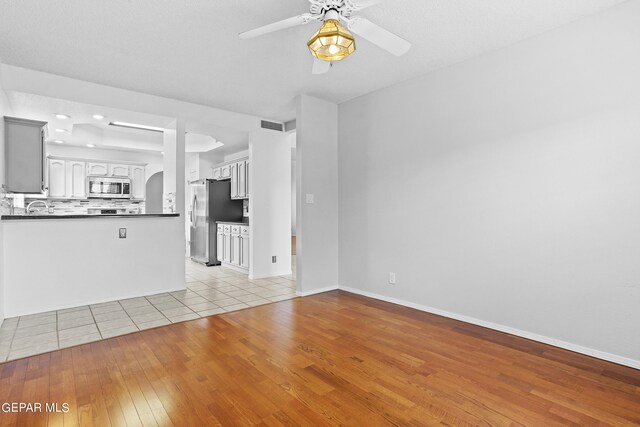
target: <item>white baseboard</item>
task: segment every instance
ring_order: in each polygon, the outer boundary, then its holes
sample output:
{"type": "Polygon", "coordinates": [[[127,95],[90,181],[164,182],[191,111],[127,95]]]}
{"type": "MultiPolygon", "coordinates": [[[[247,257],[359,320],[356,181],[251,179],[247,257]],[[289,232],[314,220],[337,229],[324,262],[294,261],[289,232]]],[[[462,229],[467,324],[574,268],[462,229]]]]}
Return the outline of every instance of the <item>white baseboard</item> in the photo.
{"type": "Polygon", "coordinates": [[[295,291],[298,296],[304,297],[317,294],[331,291],[339,289],[338,285],[333,285],[335,286],[331,286],[322,288],[315,289],[308,291],[295,291]]]}
{"type": "Polygon", "coordinates": [[[221,266],[241,273],[248,274],[249,269],[245,269],[241,267],[224,262],[221,262],[221,266]]]}
{"type": "Polygon", "coordinates": [[[449,318],[503,332],[579,353],[633,368],[640,369],[640,360],[633,359],[601,351],[564,341],[533,333],[463,315],[398,299],[377,294],[353,288],[347,286],[339,285],[338,289],[356,294],[408,307],[449,318]]]}
{"type": "MultiPolygon", "coordinates": [[[[255,280],[260,279],[273,277],[280,276],[284,276],[291,275],[293,271],[289,270],[287,271],[283,271],[267,274],[263,274],[253,275],[249,274],[248,278],[251,280],[255,280]]],[[[246,269],[244,272],[246,273],[246,269]]]]}

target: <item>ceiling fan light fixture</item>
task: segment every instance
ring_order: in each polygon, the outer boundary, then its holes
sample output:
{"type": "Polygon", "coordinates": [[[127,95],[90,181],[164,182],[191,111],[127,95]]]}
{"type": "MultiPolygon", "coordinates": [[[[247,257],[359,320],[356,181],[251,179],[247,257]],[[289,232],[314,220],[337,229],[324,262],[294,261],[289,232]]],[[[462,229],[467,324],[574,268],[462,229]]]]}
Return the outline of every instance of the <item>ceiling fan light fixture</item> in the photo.
{"type": "Polygon", "coordinates": [[[355,39],[351,33],[336,19],[326,19],[323,23],[319,31],[315,33],[307,43],[309,49],[312,55],[317,58],[326,61],[340,61],[352,53],[356,50],[355,39]]]}

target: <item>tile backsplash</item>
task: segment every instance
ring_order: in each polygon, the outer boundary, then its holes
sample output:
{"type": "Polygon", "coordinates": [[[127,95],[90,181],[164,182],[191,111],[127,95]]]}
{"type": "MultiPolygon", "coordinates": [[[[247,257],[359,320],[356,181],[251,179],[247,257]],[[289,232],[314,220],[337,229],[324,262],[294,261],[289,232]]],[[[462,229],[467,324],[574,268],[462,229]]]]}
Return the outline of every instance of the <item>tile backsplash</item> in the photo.
{"type": "MultiPolygon", "coordinates": [[[[30,198],[27,194],[24,201],[26,205],[34,200],[46,201],[53,210],[53,214],[87,214],[89,209],[124,209],[129,213],[144,213],[145,204],[144,201],[121,200],[115,199],[56,199],[30,198]]],[[[46,211],[45,207],[40,204],[33,207],[33,212],[42,211],[46,211]]],[[[25,208],[14,208],[14,214],[19,215],[25,213],[25,208]]],[[[8,214],[8,212],[1,212],[0,214],[8,214]]]]}

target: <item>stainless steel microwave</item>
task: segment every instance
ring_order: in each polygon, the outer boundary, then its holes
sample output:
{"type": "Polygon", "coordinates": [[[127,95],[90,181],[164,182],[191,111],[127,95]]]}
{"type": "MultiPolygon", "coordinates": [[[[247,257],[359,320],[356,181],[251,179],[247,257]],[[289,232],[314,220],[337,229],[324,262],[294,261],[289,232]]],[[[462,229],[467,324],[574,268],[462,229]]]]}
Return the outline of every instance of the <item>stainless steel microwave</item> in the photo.
{"type": "Polygon", "coordinates": [[[88,198],[105,198],[124,199],[131,198],[131,180],[128,178],[118,178],[99,176],[87,176],[87,192],[88,198]]]}

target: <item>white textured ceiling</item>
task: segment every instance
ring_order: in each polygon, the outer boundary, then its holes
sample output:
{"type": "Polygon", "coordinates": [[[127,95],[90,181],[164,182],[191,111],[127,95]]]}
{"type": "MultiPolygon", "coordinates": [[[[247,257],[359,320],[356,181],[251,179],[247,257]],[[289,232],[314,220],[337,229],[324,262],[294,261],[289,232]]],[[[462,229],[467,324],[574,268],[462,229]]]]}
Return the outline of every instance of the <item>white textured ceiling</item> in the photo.
{"type": "Polygon", "coordinates": [[[239,32],[308,11],[308,2],[303,0],[4,0],[0,3],[0,59],[5,63],[98,83],[285,121],[295,116],[293,100],[297,94],[308,93],[339,103],[366,93],[511,44],[617,4],[624,0],[391,0],[365,10],[361,14],[412,42],[413,47],[406,56],[397,58],[362,40],[357,40],[357,52],[338,64],[326,75],[315,76],[310,74],[312,60],[305,42],[317,29],[317,23],[250,40],[237,39],[239,32]]]}

